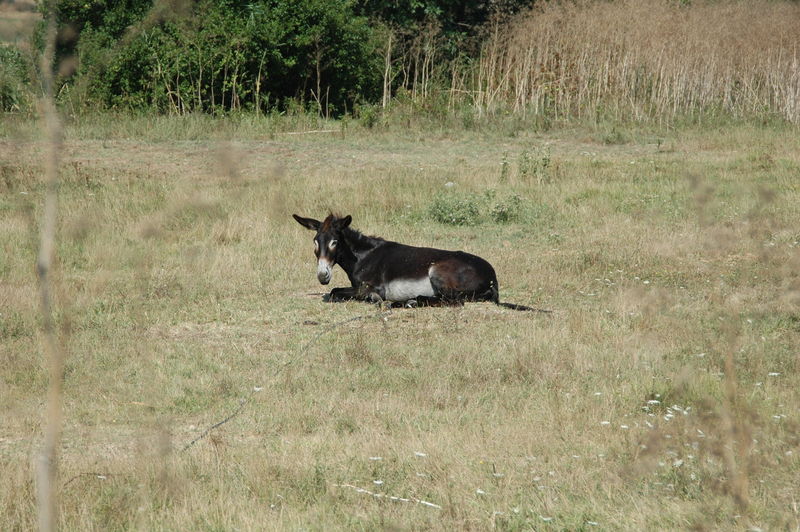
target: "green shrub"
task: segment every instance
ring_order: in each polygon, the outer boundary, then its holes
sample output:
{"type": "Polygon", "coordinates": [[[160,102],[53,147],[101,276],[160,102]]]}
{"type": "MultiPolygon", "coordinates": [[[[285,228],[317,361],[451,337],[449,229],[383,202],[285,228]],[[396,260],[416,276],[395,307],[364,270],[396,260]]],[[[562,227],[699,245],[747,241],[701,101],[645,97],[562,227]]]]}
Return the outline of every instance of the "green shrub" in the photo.
{"type": "Polygon", "coordinates": [[[498,223],[506,223],[518,220],[522,211],[522,198],[516,194],[512,194],[512,195],[496,202],[491,209],[491,219],[498,223]]]}
{"type": "Polygon", "coordinates": [[[435,196],[428,209],[429,216],[437,222],[449,225],[466,226],[472,226],[488,222],[507,223],[520,220],[525,212],[524,199],[516,193],[498,198],[496,192],[490,189],[481,195],[471,194],[460,194],[455,192],[441,193],[435,196]]]}
{"type": "Polygon", "coordinates": [[[453,225],[462,225],[471,226],[479,223],[480,211],[478,199],[474,196],[459,196],[451,194],[438,194],[434,199],[429,208],[429,215],[436,221],[444,224],[453,225]]]}
{"type": "Polygon", "coordinates": [[[0,44],[0,112],[8,112],[24,110],[30,105],[31,94],[29,84],[29,66],[18,48],[13,46],[0,44]]]}
{"type": "Polygon", "coordinates": [[[535,178],[539,184],[549,181],[549,169],[551,165],[551,158],[549,148],[545,147],[537,148],[532,151],[525,150],[520,154],[518,165],[520,177],[524,180],[535,178]]]}
{"type": "Polygon", "coordinates": [[[373,104],[364,104],[354,107],[354,115],[364,127],[371,129],[378,125],[380,121],[382,112],[380,106],[373,104]]]}
{"type": "Polygon", "coordinates": [[[374,97],[380,85],[380,55],[376,53],[374,33],[367,18],[354,15],[351,3],[337,0],[301,0],[290,2],[263,0],[250,2],[201,0],[177,15],[164,12],[160,3],[150,10],[150,2],[135,2],[133,6],[107,2],[87,4],[69,0],[58,2],[62,26],[70,25],[81,33],[76,45],[62,45],[60,55],[69,54],[72,46],[79,59],[79,67],[71,82],[78,88],[73,93],[76,100],[121,108],[155,107],[160,110],[181,113],[197,111],[225,112],[246,109],[268,110],[283,105],[286,101],[297,100],[325,115],[337,115],[350,110],[357,101],[374,97]]]}
{"type": "Polygon", "coordinates": [[[508,181],[510,171],[510,167],[508,157],[508,152],[504,152],[503,157],[501,163],[501,167],[500,182],[504,182],[508,181]]]}

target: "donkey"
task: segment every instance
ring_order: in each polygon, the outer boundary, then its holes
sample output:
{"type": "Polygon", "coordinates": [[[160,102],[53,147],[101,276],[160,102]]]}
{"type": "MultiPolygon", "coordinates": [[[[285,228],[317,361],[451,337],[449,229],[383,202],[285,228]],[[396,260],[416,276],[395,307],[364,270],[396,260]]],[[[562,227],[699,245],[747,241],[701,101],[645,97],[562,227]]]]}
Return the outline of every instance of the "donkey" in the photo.
{"type": "Polygon", "coordinates": [[[326,285],[332,280],[332,268],[338,263],[348,276],[351,286],[346,288],[334,288],[326,298],[327,301],[363,300],[379,303],[384,301],[414,308],[419,304],[461,304],[466,301],[490,301],[507,308],[524,311],[540,311],[534,308],[499,301],[499,288],[494,268],[485,260],[469,253],[410,246],[363,234],[351,228],[352,216],[339,217],[331,213],[323,222],[293,214],[294,219],[301,225],[316,232],[314,239],[315,253],[318,260],[317,277],[321,284],[326,285]]]}

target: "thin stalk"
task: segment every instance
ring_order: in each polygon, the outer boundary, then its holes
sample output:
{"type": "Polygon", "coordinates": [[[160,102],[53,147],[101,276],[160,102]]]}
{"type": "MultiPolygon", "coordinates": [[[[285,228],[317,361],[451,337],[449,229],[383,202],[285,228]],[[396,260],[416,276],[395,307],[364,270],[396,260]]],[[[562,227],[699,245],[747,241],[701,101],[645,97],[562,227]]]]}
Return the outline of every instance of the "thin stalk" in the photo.
{"type": "Polygon", "coordinates": [[[58,449],[60,444],[62,419],[62,385],[64,365],[64,353],[58,341],[54,323],[51,293],[51,268],[53,261],[57,223],[59,156],[62,142],[61,127],[53,96],[53,64],[56,35],[55,10],[51,8],[47,28],[46,47],[41,59],[41,69],[43,85],[42,107],[46,126],[47,155],[45,161],[45,199],[42,222],[40,245],[37,261],[37,271],[39,282],[44,344],[44,352],[48,365],[49,378],[43,427],[43,443],[38,455],[36,471],[38,520],[40,531],[48,532],[56,529],[58,521],[56,483],[58,467],[58,449]]]}

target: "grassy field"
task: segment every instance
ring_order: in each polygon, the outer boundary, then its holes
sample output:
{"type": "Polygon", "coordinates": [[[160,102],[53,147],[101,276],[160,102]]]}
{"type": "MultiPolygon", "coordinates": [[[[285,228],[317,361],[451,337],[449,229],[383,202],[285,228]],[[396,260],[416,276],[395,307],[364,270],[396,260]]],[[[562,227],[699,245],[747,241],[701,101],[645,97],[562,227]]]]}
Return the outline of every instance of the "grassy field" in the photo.
{"type": "MultiPolygon", "coordinates": [[[[265,529],[604,530],[731,529],[797,530],[800,526],[800,376],[800,138],[795,130],[738,125],[658,131],[634,129],[563,129],[547,132],[368,130],[345,124],[261,120],[219,121],[189,118],[95,118],[68,125],[62,161],[55,298],[60,335],[67,354],[64,387],[64,426],[59,469],[60,516],[64,530],[261,530],[265,529]],[[484,303],[383,313],[368,304],[323,304],[310,233],[291,220],[291,213],[320,218],[330,211],[353,215],[355,228],[405,243],[470,251],[488,259],[498,272],[502,300],[553,309],[552,315],[515,312],[484,303]]],[[[34,267],[43,192],[38,124],[5,120],[0,132],[0,530],[30,530],[37,522],[31,458],[39,447],[46,381],[34,267]]],[[[337,268],[332,285],[343,287],[346,277],[337,268]]]]}
{"type": "Polygon", "coordinates": [[[7,2],[4,0],[0,2],[0,43],[23,44],[30,38],[34,31],[35,25],[40,19],[40,15],[36,11],[36,2],[28,1],[7,2]]]}

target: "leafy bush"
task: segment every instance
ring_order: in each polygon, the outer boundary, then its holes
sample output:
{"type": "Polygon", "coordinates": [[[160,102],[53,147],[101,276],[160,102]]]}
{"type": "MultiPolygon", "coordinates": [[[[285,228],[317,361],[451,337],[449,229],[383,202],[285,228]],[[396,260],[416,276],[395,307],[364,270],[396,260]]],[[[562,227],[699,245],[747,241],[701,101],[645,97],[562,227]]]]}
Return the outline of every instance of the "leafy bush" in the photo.
{"type": "MultiPolygon", "coordinates": [[[[160,4],[150,10],[148,2],[133,2],[133,6],[122,8],[116,3],[85,4],[70,0],[62,0],[59,5],[62,26],[69,25],[81,32],[75,51],[80,61],[74,80],[76,98],[110,107],[155,107],[161,110],[181,113],[194,111],[267,110],[296,99],[323,114],[338,114],[349,110],[359,99],[375,97],[380,83],[380,59],[367,17],[355,16],[350,3],[337,0],[299,0],[291,2],[264,0],[249,2],[200,0],[179,17],[159,10],[160,4]]],[[[60,51],[62,55],[70,52],[66,44],[60,51]]]]}
{"type": "Polygon", "coordinates": [[[0,111],[5,112],[22,110],[28,107],[30,100],[29,77],[29,67],[19,49],[13,46],[0,44],[0,111]]]}

